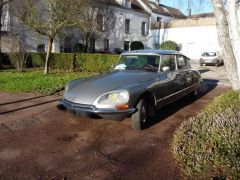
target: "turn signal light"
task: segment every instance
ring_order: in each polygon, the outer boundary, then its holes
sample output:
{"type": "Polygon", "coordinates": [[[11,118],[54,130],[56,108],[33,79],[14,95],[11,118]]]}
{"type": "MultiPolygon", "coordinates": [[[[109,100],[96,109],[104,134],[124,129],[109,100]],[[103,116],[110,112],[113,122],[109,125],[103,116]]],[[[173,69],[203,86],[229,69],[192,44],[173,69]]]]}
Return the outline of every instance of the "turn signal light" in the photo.
{"type": "Polygon", "coordinates": [[[121,105],[117,105],[115,106],[117,110],[125,110],[129,108],[128,104],[123,104],[121,105]]]}

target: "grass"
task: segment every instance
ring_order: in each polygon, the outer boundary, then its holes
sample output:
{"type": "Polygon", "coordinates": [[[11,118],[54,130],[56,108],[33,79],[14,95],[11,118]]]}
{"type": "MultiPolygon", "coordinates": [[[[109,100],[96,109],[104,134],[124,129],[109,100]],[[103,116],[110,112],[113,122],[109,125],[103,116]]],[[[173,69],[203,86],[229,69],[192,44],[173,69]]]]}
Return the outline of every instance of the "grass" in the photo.
{"type": "Polygon", "coordinates": [[[188,179],[209,179],[213,178],[240,179],[240,91],[230,91],[218,97],[211,103],[199,114],[195,117],[193,117],[188,120],[183,122],[179,128],[175,132],[172,145],[173,154],[187,180],[188,179]]]}
{"type": "Polygon", "coordinates": [[[8,92],[27,93],[42,94],[51,95],[63,90],[67,82],[71,80],[86,77],[91,75],[88,73],[77,72],[53,71],[52,70],[50,74],[46,75],[43,74],[43,70],[30,69],[25,72],[21,73],[19,73],[14,70],[1,70],[0,73],[0,91],[8,92]]]}

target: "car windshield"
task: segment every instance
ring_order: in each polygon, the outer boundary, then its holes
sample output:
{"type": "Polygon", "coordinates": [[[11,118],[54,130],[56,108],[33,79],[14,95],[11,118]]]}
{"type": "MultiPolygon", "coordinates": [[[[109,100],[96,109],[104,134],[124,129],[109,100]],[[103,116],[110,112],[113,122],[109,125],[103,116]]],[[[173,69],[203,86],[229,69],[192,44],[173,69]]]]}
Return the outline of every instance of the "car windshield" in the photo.
{"type": "Polygon", "coordinates": [[[128,69],[139,69],[153,71],[158,71],[160,59],[160,56],[154,55],[122,55],[115,69],[123,70],[128,69]]]}
{"type": "Polygon", "coordinates": [[[205,52],[201,55],[203,56],[210,57],[218,55],[216,53],[216,52],[205,52]]]}

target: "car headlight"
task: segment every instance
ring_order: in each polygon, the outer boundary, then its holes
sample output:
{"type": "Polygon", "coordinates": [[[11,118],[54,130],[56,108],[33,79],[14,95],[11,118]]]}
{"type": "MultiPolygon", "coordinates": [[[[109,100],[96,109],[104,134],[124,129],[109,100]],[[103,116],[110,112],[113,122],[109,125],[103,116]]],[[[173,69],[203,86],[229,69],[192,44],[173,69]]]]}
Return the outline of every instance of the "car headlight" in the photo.
{"type": "Polygon", "coordinates": [[[106,108],[127,109],[128,107],[127,102],[128,104],[129,99],[129,95],[128,91],[122,90],[121,91],[117,91],[109,92],[100,96],[94,103],[93,105],[94,105],[98,108],[106,108]],[[119,108],[120,107],[122,108],[119,108]]]}

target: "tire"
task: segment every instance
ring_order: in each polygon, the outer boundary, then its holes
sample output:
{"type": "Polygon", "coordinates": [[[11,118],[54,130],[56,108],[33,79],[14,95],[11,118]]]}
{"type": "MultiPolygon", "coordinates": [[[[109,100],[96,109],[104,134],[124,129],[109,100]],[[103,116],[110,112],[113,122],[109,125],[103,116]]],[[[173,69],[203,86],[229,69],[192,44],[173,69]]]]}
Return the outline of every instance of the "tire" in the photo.
{"type": "Polygon", "coordinates": [[[188,97],[192,99],[193,100],[197,99],[199,92],[199,88],[194,91],[188,94],[188,97]]]}
{"type": "Polygon", "coordinates": [[[218,67],[219,67],[219,63],[216,63],[215,66],[218,67]]]}
{"type": "Polygon", "coordinates": [[[143,130],[145,128],[149,115],[148,117],[149,112],[149,108],[148,104],[146,100],[146,98],[142,98],[138,103],[136,107],[137,108],[137,112],[133,113],[131,117],[132,123],[132,128],[136,130],[143,130]]]}

